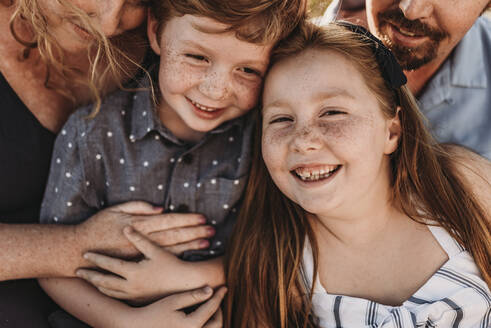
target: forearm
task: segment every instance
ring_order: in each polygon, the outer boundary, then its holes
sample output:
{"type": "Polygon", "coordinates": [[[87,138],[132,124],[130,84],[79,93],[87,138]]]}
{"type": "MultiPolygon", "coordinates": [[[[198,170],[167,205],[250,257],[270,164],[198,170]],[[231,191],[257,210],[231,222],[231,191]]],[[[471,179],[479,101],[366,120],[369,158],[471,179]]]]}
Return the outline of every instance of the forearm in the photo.
{"type": "Polygon", "coordinates": [[[74,276],[74,272],[76,268],[87,264],[83,259],[81,255],[85,249],[76,235],[74,226],[60,225],[22,224],[23,225],[7,224],[0,224],[0,261],[1,265],[0,276],[0,280],[20,279],[25,278],[64,276],[74,276]]]}
{"type": "Polygon", "coordinates": [[[39,280],[40,285],[53,300],[64,309],[71,314],[92,327],[102,327],[107,328],[116,327],[120,328],[128,322],[131,322],[130,314],[132,310],[130,306],[102,294],[92,286],[80,279],[74,278],[48,278],[39,280]]]}

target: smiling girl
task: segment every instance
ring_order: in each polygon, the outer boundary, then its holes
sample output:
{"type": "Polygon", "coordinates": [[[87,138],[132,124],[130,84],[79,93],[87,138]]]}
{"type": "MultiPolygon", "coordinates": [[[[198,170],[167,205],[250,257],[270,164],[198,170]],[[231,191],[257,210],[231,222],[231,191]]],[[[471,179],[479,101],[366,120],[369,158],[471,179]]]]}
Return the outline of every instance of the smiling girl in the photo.
{"type": "Polygon", "coordinates": [[[308,24],[279,46],[274,55],[272,67],[265,82],[262,104],[262,157],[257,153],[248,187],[244,206],[236,228],[227,263],[228,280],[227,321],[231,327],[409,327],[421,326],[460,327],[489,327],[491,311],[491,266],[490,222],[479,203],[484,197],[465,188],[470,176],[486,196],[490,193],[490,163],[483,163],[481,173],[460,168],[464,174],[457,174],[458,159],[453,158],[432,140],[426,129],[413,97],[405,85],[406,79],[392,54],[363,28],[344,23],[331,25],[323,29],[308,24]]]}

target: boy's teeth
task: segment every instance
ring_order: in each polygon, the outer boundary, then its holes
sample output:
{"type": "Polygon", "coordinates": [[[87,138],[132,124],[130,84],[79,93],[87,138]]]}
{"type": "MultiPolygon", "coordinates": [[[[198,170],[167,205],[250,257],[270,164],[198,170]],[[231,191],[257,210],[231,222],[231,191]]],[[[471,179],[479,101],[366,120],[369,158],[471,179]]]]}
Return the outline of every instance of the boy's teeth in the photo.
{"type": "Polygon", "coordinates": [[[218,110],[215,108],[210,108],[200,104],[196,102],[191,100],[192,104],[198,108],[204,111],[211,112],[218,110]]]}

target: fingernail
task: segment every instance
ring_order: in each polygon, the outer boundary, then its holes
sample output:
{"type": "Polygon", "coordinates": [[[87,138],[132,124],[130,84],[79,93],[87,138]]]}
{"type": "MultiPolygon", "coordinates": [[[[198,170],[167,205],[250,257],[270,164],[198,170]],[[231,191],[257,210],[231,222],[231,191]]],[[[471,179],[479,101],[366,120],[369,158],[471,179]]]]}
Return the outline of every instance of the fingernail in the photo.
{"type": "Polygon", "coordinates": [[[203,240],[199,242],[199,247],[202,248],[208,248],[210,244],[208,240],[203,240]]]}
{"type": "Polygon", "coordinates": [[[156,211],[163,211],[163,207],[159,206],[153,206],[153,209],[156,211]]]}
{"type": "Polygon", "coordinates": [[[80,276],[83,274],[78,270],[75,272],[76,276],[80,276]]]}
{"type": "Polygon", "coordinates": [[[124,233],[128,234],[132,234],[134,231],[134,229],[130,226],[126,226],[126,228],[125,226],[123,230],[124,232],[124,233]]]}
{"type": "Polygon", "coordinates": [[[203,288],[203,292],[206,294],[210,294],[212,292],[212,288],[208,286],[207,286],[203,288]]]}
{"type": "Polygon", "coordinates": [[[88,253],[84,253],[83,256],[84,259],[89,259],[90,255],[88,253]]]}
{"type": "Polygon", "coordinates": [[[216,235],[215,234],[215,229],[212,227],[207,227],[206,232],[207,230],[207,235],[210,236],[216,235]]]}
{"type": "Polygon", "coordinates": [[[200,216],[198,219],[199,223],[202,224],[206,223],[206,218],[204,216],[200,216]]]}

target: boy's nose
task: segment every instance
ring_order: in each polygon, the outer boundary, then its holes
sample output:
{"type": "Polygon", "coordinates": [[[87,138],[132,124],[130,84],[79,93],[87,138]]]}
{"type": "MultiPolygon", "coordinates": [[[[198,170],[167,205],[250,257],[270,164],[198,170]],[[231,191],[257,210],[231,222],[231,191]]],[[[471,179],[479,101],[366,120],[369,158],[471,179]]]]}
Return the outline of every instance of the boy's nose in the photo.
{"type": "Polygon", "coordinates": [[[427,18],[431,16],[433,12],[433,4],[431,0],[401,0],[399,3],[399,7],[404,14],[407,19],[412,20],[427,18]]]}
{"type": "Polygon", "coordinates": [[[202,83],[199,84],[199,91],[207,97],[213,100],[218,101],[225,100],[229,96],[230,90],[230,84],[231,82],[229,78],[227,73],[223,72],[224,73],[217,72],[213,72],[210,74],[208,74],[202,83]]]}

